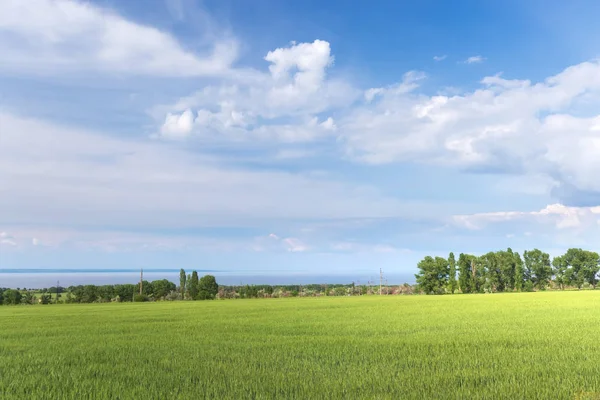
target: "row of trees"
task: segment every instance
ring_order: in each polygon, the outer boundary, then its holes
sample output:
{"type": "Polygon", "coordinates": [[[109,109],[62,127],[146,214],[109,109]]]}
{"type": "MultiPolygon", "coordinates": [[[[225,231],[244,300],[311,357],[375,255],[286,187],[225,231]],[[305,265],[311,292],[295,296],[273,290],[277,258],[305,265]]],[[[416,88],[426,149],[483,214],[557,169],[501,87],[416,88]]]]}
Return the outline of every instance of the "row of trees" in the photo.
{"type": "Polygon", "coordinates": [[[509,248],[507,250],[492,252],[479,256],[461,253],[456,261],[454,254],[450,253],[448,258],[427,256],[417,264],[419,273],[415,275],[418,286],[418,290],[426,294],[499,292],[544,290],[553,283],[559,289],[571,287],[580,289],[585,286],[596,287],[600,268],[600,257],[598,253],[572,247],[563,255],[551,259],[550,255],[538,249],[523,252],[523,257],[509,248]]]}
{"type": "Polygon", "coordinates": [[[195,270],[187,277],[185,271],[181,270],[183,277],[183,284],[179,287],[167,279],[157,280],[150,282],[145,280],[137,284],[93,285],[85,285],[71,286],[67,288],[59,287],[44,288],[39,290],[15,289],[0,288],[0,304],[12,305],[19,304],[27,304],[74,303],[117,302],[175,300],[200,300],[215,299],[218,293],[219,287],[214,276],[207,275],[200,278],[195,270]]]}

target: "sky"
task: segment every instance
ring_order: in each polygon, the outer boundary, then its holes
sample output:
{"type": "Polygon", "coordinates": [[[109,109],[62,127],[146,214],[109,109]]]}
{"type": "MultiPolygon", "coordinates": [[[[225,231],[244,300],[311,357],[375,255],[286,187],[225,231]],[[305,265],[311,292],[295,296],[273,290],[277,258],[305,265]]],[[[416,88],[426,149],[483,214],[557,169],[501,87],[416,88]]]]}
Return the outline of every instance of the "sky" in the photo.
{"type": "MultiPolygon", "coordinates": [[[[555,256],[574,246],[597,251],[600,233],[600,28],[594,17],[600,13],[600,2],[547,0],[488,2],[475,0],[371,1],[367,6],[338,1],[138,0],[0,0],[0,286],[82,281],[93,277],[101,281],[136,280],[135,274],[97,274],[101,270],[211,270],[222,283],[255,282],[364,282],[378,278],[380,267],[389,281],[413,282],[417,262],[426,255],[447,256],[449,252],[480,254],[509,247],[518,252],[537,247],[555,256]],[[60,269],[94,270],[85,279],[60,269]],[[30,269],[55,271],[44,275],[30,269]]],[[[161,272],[165,278],[177,280],[178,272],[161,272]]]]}

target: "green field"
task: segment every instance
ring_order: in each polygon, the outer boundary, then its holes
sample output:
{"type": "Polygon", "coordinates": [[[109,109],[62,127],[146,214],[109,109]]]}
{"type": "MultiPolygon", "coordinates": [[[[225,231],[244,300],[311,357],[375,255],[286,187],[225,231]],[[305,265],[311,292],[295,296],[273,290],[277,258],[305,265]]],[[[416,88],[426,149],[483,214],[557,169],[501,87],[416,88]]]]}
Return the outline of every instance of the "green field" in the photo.
{"type": "Polygon", "coordinates": [[[210,399],[409,398],[501,398],[512,399],[529,398],[554,399],[599,398],[600,386],[600,291],[580,291],[481,295],[314,298],[113,304],[65,305],[0,307],[0,399],[40,398],[51,399],[210,399]]]}

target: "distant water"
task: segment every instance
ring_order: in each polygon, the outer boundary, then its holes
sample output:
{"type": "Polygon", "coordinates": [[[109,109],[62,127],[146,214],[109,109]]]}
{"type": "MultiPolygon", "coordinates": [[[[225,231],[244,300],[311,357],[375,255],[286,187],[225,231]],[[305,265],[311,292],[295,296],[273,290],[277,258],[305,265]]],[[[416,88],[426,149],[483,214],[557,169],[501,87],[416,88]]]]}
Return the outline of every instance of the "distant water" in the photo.
{"type": "MultiPolygon", "coordinates": [[[[64,274],[73,273],[79,274],[98,273],[131,273],[135,272],[139,273],[141,269],[126,269],[122,268],[118,269],[103,268],[89,269],[35,269],[36,268],[28,269],[4,269],[0,268],[0,274],[19,274],[42,273],[66,273],[64,274]]],[[[148,272],[153,273],[166,273],[179,272],[179,269],[168,268],[162,269],[149,269],[148,272]]],[[[214,270],[196,270],[199,272],[218,272],[214,270]]]]}
{"type": "MultiPolygon", "coordinates": [[[[141,269],[128,268],[88,269],[63,269],[59,268],[51,269],[0,269],[0,287],[16,287],[39,288],[55,286],[58,280],[61,286],[92,284],[98,285],[124,283],[138,283],[141,269]]],[[[331,274],[325,275],[307,272],[289,272],[285,275],[271,271],[248,271],[196,270],[200,275],[211,274],[215,276],[218,283],[226,285],[267,284],[273,285],[296,284],[349,284],[353,282],[357,284],[366,284],[370,281],[372,285],[380,284],[378,272],[372,274],[364,271],[353,273],[346,272],[336,275],[331,274]]],[[[149,281],[161,279],[167,279],[178,284],[180,269],[168,268],[144,270],[144,279],[149,281]]],[[[394,285],[406,282],[414,284],[414,275],[403,273],[399,274],[385,274],[389,285],[394,285]]],[[[192,271],[185,270],[188,274],[192,271]]]]}

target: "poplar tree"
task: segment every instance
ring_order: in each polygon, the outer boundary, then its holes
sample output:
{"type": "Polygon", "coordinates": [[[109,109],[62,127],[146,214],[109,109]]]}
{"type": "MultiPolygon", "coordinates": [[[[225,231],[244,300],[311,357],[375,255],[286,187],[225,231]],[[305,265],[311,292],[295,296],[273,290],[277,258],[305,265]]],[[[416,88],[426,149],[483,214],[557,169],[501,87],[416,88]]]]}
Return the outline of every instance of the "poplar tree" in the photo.
{"type": "Polygon", "coordinates": [[[448,286],[449,290],[452,294],[456,291],[457,287],[456,274],[456,262],[455,257],[453,252],[450,252],[448,259],[449,269],[449,282],[448,286]]]}

